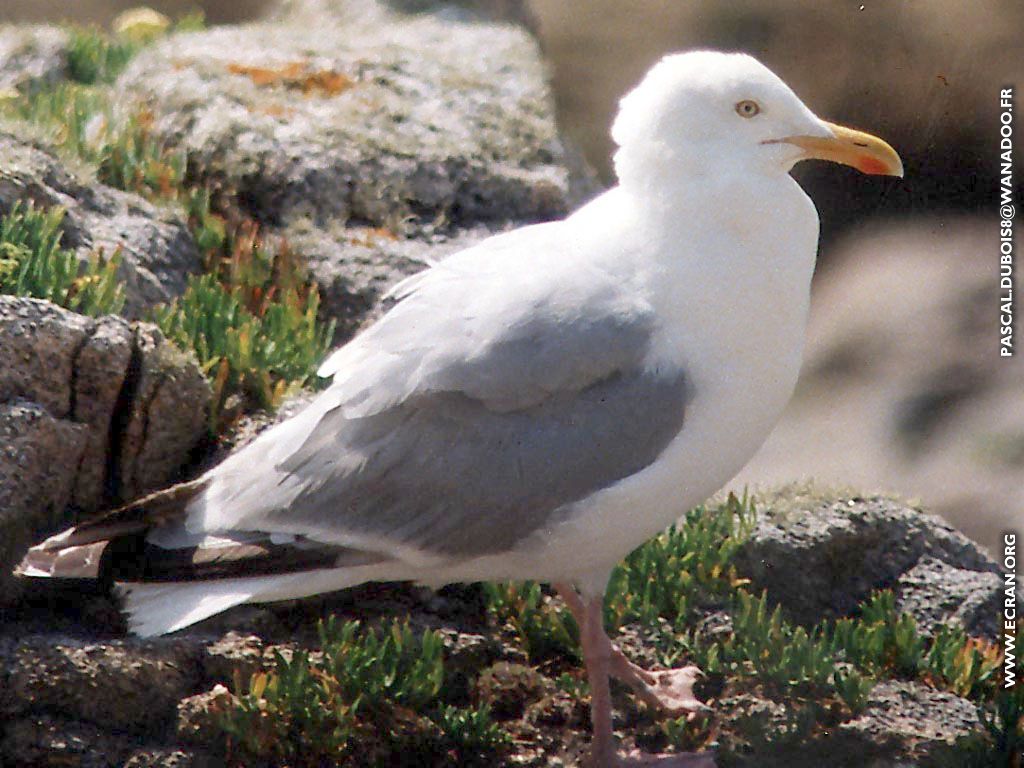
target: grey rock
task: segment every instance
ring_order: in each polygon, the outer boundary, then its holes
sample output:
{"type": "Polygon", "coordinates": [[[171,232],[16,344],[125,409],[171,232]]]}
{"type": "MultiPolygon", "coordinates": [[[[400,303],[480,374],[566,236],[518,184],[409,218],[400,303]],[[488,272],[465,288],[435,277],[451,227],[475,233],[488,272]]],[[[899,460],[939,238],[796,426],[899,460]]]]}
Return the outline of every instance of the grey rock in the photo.
{"type": "Polygon", "coordinates": [[[56,84],[66,76],[68,32],[54,27],[1,25],[0,30],[0,90],[18,89],[24,91],[36,90],[56,84]]]}
{"type": "Polygon", "coordinates": [[[720,718],[730,725],[722,743],[728,758],[723,764],[745,768],[812,768],[822,765],[838,768],[913,768],[926,765],[956,765],[956,762],[936,762],[949,757],[957,739],[977,730],[979,726],[976,705],[949,692],[938,691],[919,682],[887,681],[877,684],[869,696],[866,708],[860,715],[814,735],[799,736],[800,710],[808,704],[797,697],[774,700],[751,692],[727,695],[715,705],[720,718]]]}
{"type": "Polygon", "coordinates": [[[262,640],[254,635],[242,635],[233,631],[227,633],[219,639],[205,647],[201,660],[204,680],[225,684],[231,684],[237,675],[245,682],[256,672],[268,665],[268,653],[262,640]]]}
{"type": "Polygon", "coordinates": [[[109,316],[98,319],[92,326],[88,337],[72,359],[73,406],[69,413],[70,417],[85,425],[88,444],[77,471],[75,497],[76,504],[84,509],[96,509],[100,507],[111,490],[107,483],[109,469],[108,452],[116,409],[133,357],[133,331],[128,322],[119,317],[109,316]]]}
{"type": "MultiPolygon", "coordinates": [[[[768,506],[762,510],[750,539],[741,546],[736,559],[737,571],[751,579],[755,590],[767,590],[770,600],[779,604],[798,622],[812,624],[824,619],[848,615],[875,589],[898,588],[900,578],[927,557],[958,570],[981,573],[996,573],[996,564],[975,544],[939,518],[894,499],[877,497],[820,499],[806,504],[768,506]]],[[[966,627],[972,633],[983,634],[988,630],[983,621],[966,627]]],[[[953,617],[952,609],[949,614],[933,613],[935,621],[953,617]]],[[[968,599],[983,602],[988,598],[981,593],[968,599]]]]}
{"type": "Polygon", "coordinates": [[[223,28],[175,36],[139,54],[118,81],[117,90],[127,98],[146,103],[154,113],[154,133],[186,150],[198,173],[221,181],[256,219],[280,226],[309,216],[319,225],[339,221],[365,222],[404,234],[410,221],[421,224],[529,221],[561,215],[571,207],[569,178],[536,43],[524,31],[509,25],[465,24],[428,15],[372,14],[340,23],[255,25],[223,28]]]}
{"type": "Polygon", "coordinates": [[[295,23],[301,22],[318,24],[329,18],[343,22],[380,13],[385,8],[406,14],[425,13],[434,13],[449,19],[456,19],[461,21],[482,20],[505,22],[521,25],[535,34],[539,32],[539,20],[526,0],[385,0],[381,3],[370,0],[346,0],[340,3],[335,0],[283,0],[270,9],[267,15],[270,19],[295,23]]]}
{"type": "Polygon", "coordinates": [[[42,711],[100,726],[106,730],[139,735],[161,735],[176,719],[178,702],[192,693],[199,681],[199,645],[187,640],[88,642],[42,636],[21,638],[18,647],[4,660],[7,695],[28,712],[42,711]]]}
{"type": "Polygon", "coordinates": [[[10,133],[0,132],[0,215],[5,214],[19,201],[31,201],[41,207],[61,206],[67,211],[62,226],[62,245],[76,253],[83,262],[98,250],[108,257],[119,251],[121,258],[119,277],[125,282],[126,294],[125,315],[139,317],[155,304],[169,301],[184,292],[188,276],[201,270],[201,257],[189,230],[176,213],[159,208],[137,195],[116,190],[76,175],[50,152],[10,133]]]}
{"type": "Polygon", "coordinates": [[[150,747],[135,750],[123,764],[123,768],[219,768],[224,765],[223,760],[201,750],[192,751],[173,747],[150,747]]]}
{"type": "Polygon", "coordinates": [[[0,454],[5,458],[0,467],[0,599],[8,603],[19,593],[8,573],[31,539],[67,523],[66,507],[87,512],[158,488],[175,479],[206,432],[207,411],[212,394],[195,361],[165,340],[154,326],[113,317],[90,319],[40,300],[0,295],[0,346],[5,364],[0,365],[0,454]]]}
{"type": "Polygon", "coordinates": [[[476,700],[489,702],[497,719],[509,719],[521,716],[528,706],[551,694],[554,688],[553,683],[532,667],[526,665],[499,661],[482,671],[476,681],[474,693],[476,700]]]}
{"type": "Polygon", "coordinates": [[[960,737],[967,735],[979,727],[977,708],[973,702],[948,692],[938,691],[920,682],[887,681],[876,685],[869,697],[866,710],[858,717],[839,726],[840,731],[847,734],[857,734],[879,747],[892,749],[897,744],[897,756],[909,762],[923,760],[950,746],[960,737]]]}
{"type": "Polygon", "coordinates": [[[116,736],[92,724],[44,715],[32,715],[6,723],[0,734],[0,757],[9,761],[0,765],[29,766],[36,768],[115,768],[124,764],[124,760],[131,750],[131,741],[116,736]]]}
{"type": "Polygon", "coordinates": [[[536,42],[521,26],[481,19],[526,19],[522,2],[467,3],[482,12],[469,12],[446,3],[351,1],[333,2],[286,2],[268,22],[176,35],[141,52],[117,81],[121,113],[130,114],[142,105],[154,115],[154,135],[185,152],[195,176],[217,187],[228,209],[261,222],[265,235],[281,236],[303,257],[321,290],[324,315],[338,320],[338,340],[348,339],[379,307],[381,294],[398,279],[505,226],[560,217],[598,189],[580,156],[559,137],[546,71],[536,42]]]}
{"type": "Polygon", "coordinates": [[[218,726],[216,713],[218,709],[226,706],[230,703],[231,695],[223,685],[217,685],[210,690],[183,699],[178,703],[177,712],[176,739],[178,743],[203,747],[216,743],[221,732],[218,726]]]}
{"type": "Polygon", "coordinates": [[[894,586],[898,608],[911,614],[923,630],[932,633],[942,624],[956,622],[972,634],[995,639],[999,634],[998,618],[1003,601],[1003,583],[999,574],[991,571],[981,571],[958,568],[934,557],[926,556],[908,571],[900,575],[894,586]]]}
{"type": "Polygon", "coordinates": [[[66,310],[46,301],[0,296],[0,349],[3,353],[3,364],[0,368],[0,402],[22,397],[40,404],[56,418],[65,418],[71,414],[74,395],[75,359],[88,340],[95,323],[88,318],[66,310]]]}
{"type": "Polygon", "coordinates": [[[14,399],[6,402],[0,401],[0,603],[12,602],[20,596],[23,586],[10,575],[10,566],[18,561],[32,542],[35,532],[47,529],[63,518],[65,509],[72,500],[75,481],[75,471],[87,449],[88,433],[85,425],[57,418],[41,405],[27,400],[14,399]]]}
{"type": "Polygon", "coordinates": [[[207,429],[210,386],[196,365],[193,357],[166,341],[159,329],[149,324],[137,324],[134,329],[134,353],[132,407],[119,438],[117,493],[121,498],[130,499],[160,487],[176,476],[207,429]]]}
{"type": "Polygon", "coordinates": [[[473,684],[479,670],[487,668],[500,658],[502,651],[501,642],[496,637],[464,633],[453,629],[441,628],[444,645],[445,687],[455,697],[468,697],[472,694],[473,684]]]}

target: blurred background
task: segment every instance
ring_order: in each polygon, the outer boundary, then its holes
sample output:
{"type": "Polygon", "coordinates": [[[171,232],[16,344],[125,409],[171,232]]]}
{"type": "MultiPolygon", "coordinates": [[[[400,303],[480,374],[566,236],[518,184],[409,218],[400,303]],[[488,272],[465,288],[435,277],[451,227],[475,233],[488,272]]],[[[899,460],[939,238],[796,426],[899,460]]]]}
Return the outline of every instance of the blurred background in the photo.
{"type": "MultiPolygon", "coordinates": [[[[1006,528],[1024,529],[1024,356],[1008,360],[998,357],[998,100],[1000,87],[1018,84],[1018,110],[1024,111],[1024,4],[1020,0],[814,3],[809,0],[635,0],[528,0],[549,63],[563,129],[574,138],[605,182],[611,182],[609,125],[619,99],[664,52],[699,47],[748,51],[779,73],[818,115],[881,135],[899,150],[907,167],[905,180],[869,178],[839,166],[803,164],[795,173],[817,203],[822,219],[822,240],[804,373],[796,396],[770,441],[733,484],[734,488],[807,478],[868,492],[888,490],[920,501],[990,548],[1006,528]]],[[[106,25],[120,11],[140,3],[111,0],[0,0],[0,21],[80,21],[106,25]]],[[[146,4],[173,17],[200,8],[210,24],[233,23],[260,16],[269,0],[152,0],[146,4]]],[[[1017,160],[1017,200],[1019,206],[1024,170],[1017,160]]],[[[1016,156],[1024,158],[1024,126],[1016,156]]]]}

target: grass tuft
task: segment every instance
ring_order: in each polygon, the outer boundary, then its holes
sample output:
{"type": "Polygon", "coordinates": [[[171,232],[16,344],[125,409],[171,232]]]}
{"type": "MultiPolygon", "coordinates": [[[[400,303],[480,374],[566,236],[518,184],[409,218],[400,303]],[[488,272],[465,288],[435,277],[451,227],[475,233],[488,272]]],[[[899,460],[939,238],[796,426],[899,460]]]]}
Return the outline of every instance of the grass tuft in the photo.
{"type": "Polygon", "coordinates": [[[67,57],[69,78],[78,83],[89,85],[113,82],[140,48],[140,43],[127,37],[112,37],[95,27],[86,27],[72,26],[69,31],[70,36],[67,57]]]}
{"type": "Polygon", "coordinates": [[[69,80],[86,85],[109,84],[114,82],[135,55],[143,48],[171,31],[180,32],[196,31],[205,28],[205,18],[200,10],[185,15],[173,22],[165,16],[149,8],[135,8],[122,13],[113,22],[113,33],[108,33],[96,26],[70,25],[69,30],[69,42],[67,55],[69,80]]]}
{"type": "Polygon", "coordinates": [[[632,621],[650,627],[658,625],[661,620],[679,628],[691,617],[695,606],[709,599],[719,600],[747,581],[737,576],[732,560],[737,549],[749,535],[756,518],[756,512],[751,500],[730,494],[724,503],[714,508],[699,507],[689,512],[682,521],[634,551],[613,572],[608,585],[605,616],[606,626],[612,631],[632,621]]]}
{"type": "Polygon", "coordinates": [[[891,591],[875,592],[862,606],[858,618],[837,620],[832,629],[829,644],[833,651],[868,673],[911,679],[922,679],[937,688],[945,689],[964,697],[977,699],[992,695],[1001,659],[999,649],[991,643],[968,637],[962,628],[955,626],[941,626],[931,639],[921,634],[914,619],[908,614],[899,612],[895,606],[895,597],[891,591]]]}
{"type": "Polygon", "coordinates": [[[94,252],[86,265],[82,265],[74,253],[61,247],[61,225],[65,212],[59,206],[43,212],[32,205],[17,203],[8,214],[0,218],[0,293],[44,299],[66,308],[91,316],[118,313],[123,307],[125,299],[123,286],[116,277],[121,257],[116,252],[109,260],[94,252]]]}
{"type": "Polygon", "coordinates": [[[231,763],[245,765],[261,762],[297,766],[394,764],[413,751],[422,764],[491,765],[509,743],[508,737],[491,719],[488,707],[465,708],[448,705],[440,699],[444,678],[442,635],[428,630],[417,637],[406,624],[393,622],[378,630],[363,630],[358,621],[339,622],[333,618],[320,624],[321,651],[315,654],[297,650],[290,658],[277,652],[273,671],[254,673],[246,686],[236,679],[234,701],[219,713],[219,724],[227,736],[231,763]]]}
{"type": "Polygon", "coordinates": [[[182,153],[169,148],[152,134],[152,117],[145,109],[122,121],[115,120],[108,94],[103,90],[75,83],[62,83],[49,90],[24,95],[5,105],[5,109],[16,117],[48,129],[48,139],[59,149],[69,153],[95,167],[98,181],[118,189],[140,193],[151,198],[175,199],[183,189],[185,174],[185,159],[182,153]]]}
{"type": "Polygon", "coordinates": [[[722,657],[733,673],[755,676],[785,690],[802,689],[821,692],[826,689],[833,676],[834,663],[827,639],[821,629],[807,630],[803,627],[794,626],[783,618],[779,606],[771,611],[765,593],[759,599],[742,590],[737,593],[733,616],[733,634],[722,646],[722,657]]]}
{"type": "Polygon", "coordinates": [[[319,294],[314,284],[307,284],[294,255],[283,245],[273,250],[259,237],[254,225],[245,225],[229,233],[225,225],[215,225],[216,218],[206,212],[197,231],[199,241],[207,247],[208,274],[191,278],[184,295],[170,305],[154,310],[155,321],[167,337],[183,348],[194,350],[203,371],[211,378],[215,394],[210,418],[215,431],[234,415],[226,410],[229,397],[240,394],[249,406],[272,409],[301,387],[316,383],[315,371],[331,346],[335,322],[322,323],[318,320],[319,294]]]}
{"type": "MultiPolygon", "coordinates": [[[[946,757],[937,764],[942,768],[990,768],[994,767],[1019,768],[1024,765],[1024,685],[1018,684],[1009,689],[999,689],[991,703],[979,705],[978,713],[983,727],[982,731],[960,738],[946,757]]],[[[1024,673],[1024,660],[1017,665],[1018,675],[1024,673]]]]}
{"type": "Polygon", "coordinates": [[[582,659],[579,647],[579,629],[571,613],[553,606],[551,599],[537,582],[518,582],[498,583],[484,582],[483,587],[489,614],[496,623],[510,627],[518,638],[531,662],[538,663],[558,656],[575,661],[582,659]]]}

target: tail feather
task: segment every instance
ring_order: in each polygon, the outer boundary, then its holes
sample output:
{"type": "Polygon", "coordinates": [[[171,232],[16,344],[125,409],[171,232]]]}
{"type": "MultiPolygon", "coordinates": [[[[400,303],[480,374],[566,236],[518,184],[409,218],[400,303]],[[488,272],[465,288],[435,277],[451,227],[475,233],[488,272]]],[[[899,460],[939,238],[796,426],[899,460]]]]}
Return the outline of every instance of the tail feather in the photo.
{"type": "Polygon", "coordinates": [[[39,550],[59,550],[108,540],[118,537],[143,532],[155,526],[160,526],[184,517],[188,503],[207,486],[207,480],[201,478],[194,481],[179,484],[167,489],[153,493],[83,522],[49,538],[32,549],[39,550]]]}
{"type": "Polygon", "coordinates": [[[54,549],[45,548],[42,544],[31,548],[14,570],[14,575],[22,577],[44,577],[94,579],[100,578],[103,555],[110,543],[107,539],[95,543],[54,549]]]}
{"type": "Polygon", "coordinates": [[[122,598],[130,630],[139,636],[148,637],[176,631],[252,599],[258,591],[260,585],[251,583],[265,581],[261,579],[226,579],[219,581],[205,581],[186,583],[141,583],[117,584],[115,588],[122,598]]]}
{"type": "Polygon", "coordinates": [[[121,594],[131,632],[146,637],[176,631],[240,604],[281,601],[347,588],[368,581],[386,578],[391,572],[387,565],[375,564],[352,567],[319,569],[285,574],[182,582],[148,583],[117,583],[114,588],[121,594]]]}
{"type": "Polygon", "coordinates": [[[384,553],[323,543],[303,536],[256,531],[189,531],[185,524],[189,504],[207,485],[202,479],[161,491],[66,530],[31,548],[14,571],[19,576],[85,579],[96,579],[113,586],[123,597],[131,631],[145,637],[176,631],[240,604],[291,599],[353,586],[368,580],[394,578],[395,561],[384,553]]]}

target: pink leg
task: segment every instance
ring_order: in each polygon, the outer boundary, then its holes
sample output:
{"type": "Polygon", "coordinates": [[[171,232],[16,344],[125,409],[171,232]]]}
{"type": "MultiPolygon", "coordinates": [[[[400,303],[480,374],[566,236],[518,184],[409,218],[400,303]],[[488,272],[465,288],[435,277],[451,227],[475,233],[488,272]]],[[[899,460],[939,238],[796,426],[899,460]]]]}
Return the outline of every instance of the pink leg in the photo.
{"type": "Polygon", "coordinates": [[[591,705],[592,737],[591,757],[593,768],[612,768],[616,763],[612,724],[612,707],[609,683],[611,655],[611,646],[604,632],[602,614],[603,600],[599,597],[590,599],[586,605],[580,601],[583,610],[577,620],[580,628],[582,650],[590,684],[592,701],[591,705]]]}
{"type": "Polygon", "coordinates": [[[697,666],[689,666],[670,670],[648,671],[632,663],[617,647],[613,646],[614,650],[611,673],[618,679],[630,686],[637,695],[650,707],[661,710],[673,716],[688,714],[691,718],[699,712],[709,711],[709,707],[697,699],[693,691],[693,687],[697,679],[702,673],[697,666]]]}
{"type": "MultiPolygon", "coordinates": [[[[626,684],[650,707],[660,709],[673,716],[708,711],[708,707],[697,699],[692,690],[696,680],[702,673],[695,665],[678,669],[650,672],[632,663],[616,645],[607,640],[611,650],[610,673],[617,679],[626,684]]],[[[554,586],[573,614],[582,630],[582,620],[587,610],[578,592],[570,585],[561,583],[554,586]]]]}
{"type": "Polygon", "coordinates": [[[617,758],[612,726],[612,706],[609,684],[609,673],[631,685],[648,704],[675,712],[691,712],[708,708],[693,696],[692,685],[698,671],[695,667],[652,674],[632,664],[608,638],[603,627],[603,596],[584,599],[568,584],[555,584],[556,588],[571,610],[580,628],[582,649],[591,689],[592,735],[591,763],[594,768],[612,768],[616,766],[660,766],[664,768],[716,768],[711,752],[663,755],[634,753],[625,758],[617,758]]]}

